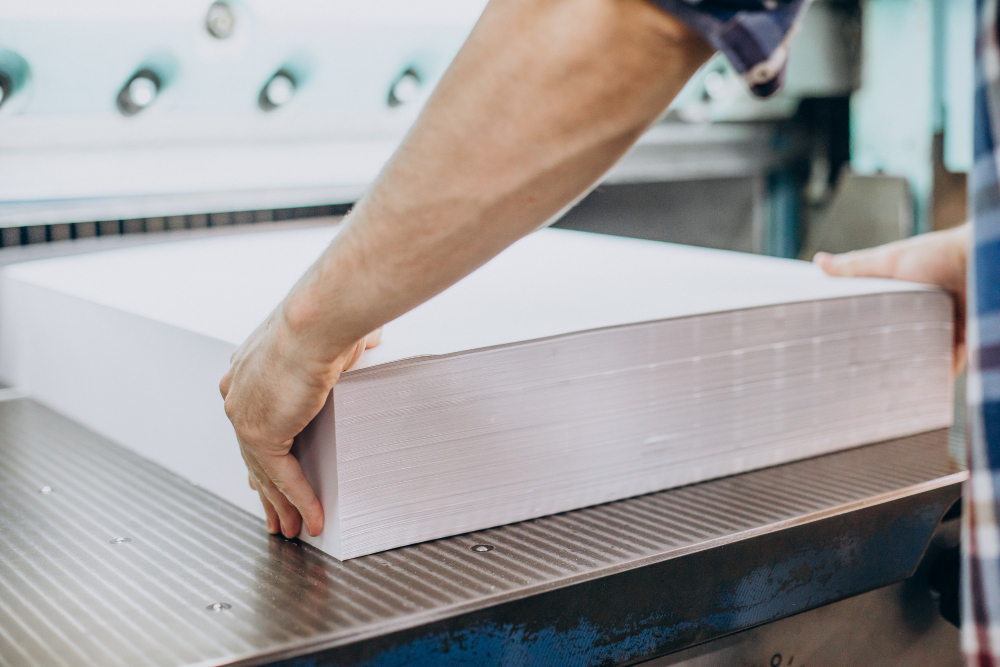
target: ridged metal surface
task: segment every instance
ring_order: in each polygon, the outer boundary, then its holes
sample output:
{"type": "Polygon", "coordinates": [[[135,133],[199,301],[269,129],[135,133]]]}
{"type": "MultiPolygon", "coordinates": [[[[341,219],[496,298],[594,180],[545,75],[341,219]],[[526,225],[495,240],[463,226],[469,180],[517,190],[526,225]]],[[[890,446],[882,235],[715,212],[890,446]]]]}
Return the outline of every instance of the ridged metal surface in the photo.
{"type": "Polygon", "coordinates": [[[167,665],[263,662],[374,636],[608,574],[877,502],[956,482],[962,474],[948,454],[946,431],[920,435],[797,463],[538,520],[419,545],[341,563],[309,547],[266,535],[261,521],[31,401],[22,399],[0,402],[0,665],[167,665]]]}

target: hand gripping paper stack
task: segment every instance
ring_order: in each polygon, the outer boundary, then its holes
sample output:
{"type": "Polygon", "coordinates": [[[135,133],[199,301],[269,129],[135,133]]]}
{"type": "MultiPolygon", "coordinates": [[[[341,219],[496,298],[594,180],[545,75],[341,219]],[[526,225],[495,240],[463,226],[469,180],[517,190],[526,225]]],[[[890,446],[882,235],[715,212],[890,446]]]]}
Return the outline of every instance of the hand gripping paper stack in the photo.
{"type": "MultiPolygon", "coordinates": [[[[906,283],[828,278],[807,263],[548,229],[521,241],[469,278],[384,328],[383,343],[341,378],[325,408],[295,445],[326,510],[326,530],[313,543],[340,559],[560,512],[950,425],[951,299],[941,291],[906,283]]],[[[19,264],[3,270],[0,318],[0,374],[40,400],[249,510],[260,514],[216,387],[232,352],[268,313],[336,233],[328,227],[179,241],[19,264]]]]}

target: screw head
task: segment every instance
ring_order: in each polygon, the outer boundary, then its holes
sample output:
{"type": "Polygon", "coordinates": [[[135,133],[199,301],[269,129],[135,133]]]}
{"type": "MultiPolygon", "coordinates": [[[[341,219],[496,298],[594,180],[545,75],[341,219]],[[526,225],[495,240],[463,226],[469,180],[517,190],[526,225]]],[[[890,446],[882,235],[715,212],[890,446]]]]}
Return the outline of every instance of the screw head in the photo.
{"type": "Polygon", "coordinates": [[[274,74],[266,84],[261,92],[259,99],[260,106],[265,110],[271,110],[287,104],[295,94],[296,84],[293,78],[288,72],[281,70],[274,74]]]}
{"type": "Polygon", "coordinates": [[[390,89],[387,101],[388,106],[395,108],[406,104],[412,101],[418,97],[422,83],[420,75],[413,68],[408,68],[395,80],[390,89]]]}
{"type": "Polygon", "coordinates": [[[218,1],[210,5],[206,17],[206,28],[211,35],[219,39],[225,39],[232,35],[235,27],[235,16],[232,9],[227,2],[218,1]]]}
{"type": "Polygon", "coordinates": [[[213,612],[221,612],[232,609],[232,605],[228,603],[222,602],[216,602],[206,606],[206,610],[213,612]]]}
{"type": "Polygon", "coordinates": [[[491,545],[482,544],[478,544],[471,547],[472,551],[480,553],[492,551],[495,547],[491,545]]]}
{"type": "Polygon", "coordinates": [[[161,85],[160,77],[150,69],[143,69],[136,73],[123,87],[119,93],[116,102],[119,111],[126,116],[135,115],[152,104],[158,96],[161,85]]]}
{"type": "Polygon", "coordinates": [[[126,544],[131,543],[132,539],[128,537],[120,536],[122,537],[115,537],[110,539],[108,543],[117,545],[120,544],[126,544]]]}
{"type": "Polygon", "coordinates": [[[47,495],[52,494],[55,490],[52,486],[44,485],[38,489],[39,494],[47,495]]]}
{"type": "Polygon", "coordinates": [[[127,89],[129,98],[133,105],[141,109],[150,105],[157,95],[158,90],[158,86],[150,77],[144,76],[136,76],[129,84],[127,89]]]}

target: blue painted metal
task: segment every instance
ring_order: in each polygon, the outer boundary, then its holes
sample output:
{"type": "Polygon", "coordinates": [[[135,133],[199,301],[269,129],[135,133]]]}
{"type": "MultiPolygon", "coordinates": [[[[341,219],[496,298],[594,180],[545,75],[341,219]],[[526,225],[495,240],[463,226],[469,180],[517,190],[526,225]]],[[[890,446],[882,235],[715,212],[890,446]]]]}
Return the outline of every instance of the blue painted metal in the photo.
{"type": "Polygon", "coordinates": [[[786,167],[769,173],[767,178],[768,188],[767,219],[764,238],[764,252],[769,255],[778,257],[793,258],[797,257],[801,247],[800,224],[800,207],[801,183],[793,167],[786,167]]]}
{"type": "Polygon", "coordinates": [[[958,487],[946,487],[784,530],[751,538],[503,604],[483,610],[281,663],[298,667],[324,667],[330,665],[363,665],[367,667],[393,667],[405,665],[475,666],[486,665],[620,665],[656,657],[892,583],[914,572],[940,518],[956,499],[958,487]]]}

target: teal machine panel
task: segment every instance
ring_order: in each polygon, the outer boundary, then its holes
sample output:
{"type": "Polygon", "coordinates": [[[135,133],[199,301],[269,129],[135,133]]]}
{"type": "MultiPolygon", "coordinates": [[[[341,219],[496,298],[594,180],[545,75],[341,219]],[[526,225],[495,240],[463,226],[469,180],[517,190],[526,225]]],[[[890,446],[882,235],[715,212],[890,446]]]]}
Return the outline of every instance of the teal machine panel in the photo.
{"type": "Polygon", "coordinates": [[[930,230],[934,179],[934,137],[943,132],[944,143],[943,160],[948,171],[969,171],[971,160],[975,0],[866,0],[863,4],[863,47],[861,87],[852,98],[852,169],[861,174],[882,173],[906,177],[914,199],[914,233],[930,230]]]}

